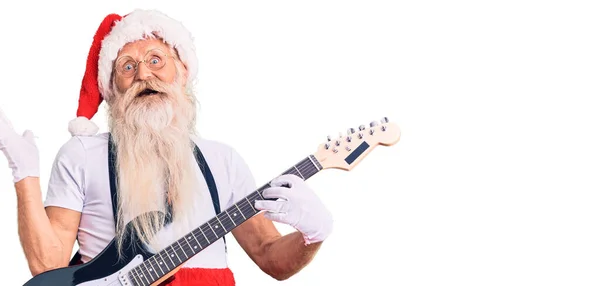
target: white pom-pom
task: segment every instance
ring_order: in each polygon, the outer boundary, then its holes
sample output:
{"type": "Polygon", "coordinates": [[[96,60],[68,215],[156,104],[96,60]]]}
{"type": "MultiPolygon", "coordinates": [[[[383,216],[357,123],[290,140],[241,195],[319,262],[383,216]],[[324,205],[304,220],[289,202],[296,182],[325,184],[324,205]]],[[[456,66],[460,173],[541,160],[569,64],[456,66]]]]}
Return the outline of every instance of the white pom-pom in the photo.
{"type": "Polygon", "coordinates": [[[69,124],[68,129],[72,136],[91,136],[96,135],[99,129],[97,125],[93,122],[87,118],[80,116],[70,121],[69,124]]]}

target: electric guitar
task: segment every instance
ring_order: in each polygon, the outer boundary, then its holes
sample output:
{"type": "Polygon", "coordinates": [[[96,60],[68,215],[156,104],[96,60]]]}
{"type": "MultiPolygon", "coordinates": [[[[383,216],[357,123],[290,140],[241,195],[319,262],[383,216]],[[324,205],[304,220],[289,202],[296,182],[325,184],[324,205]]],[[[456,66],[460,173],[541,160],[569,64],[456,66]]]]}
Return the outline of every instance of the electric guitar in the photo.
{"type": "MultiPolygon", "coordinates": [[[[175,274],[185,262],[250,218],[259,213],[254,207],[254,201],[263,199],[262,191],[270,185],[266,184],[261,187],[175,242],[156,253],[149,253],[134,236],[126,235],[127,239],[124,243],[121,258],[118,258],[115,238],[111,241],[103,251],[87,263],[47,271],[39,274],[30,279],[23,286],[156,286],[175,274]]],[[[306,180],[322,170],[329,169],[337,169],[349,171],[362,161],[377,145],[390,146],[396,144],[400,138],[400,131],[397,125],[390,122],[384,117],[380,122],[372,121],[367,128],[363,125],[359,126],[357,130],[350,128],[346,135],[335,138],[328,137],[326,142],[319,144],[316,152],[308,156],[287,170],[282,174],[294,174],[306,180]]]]}

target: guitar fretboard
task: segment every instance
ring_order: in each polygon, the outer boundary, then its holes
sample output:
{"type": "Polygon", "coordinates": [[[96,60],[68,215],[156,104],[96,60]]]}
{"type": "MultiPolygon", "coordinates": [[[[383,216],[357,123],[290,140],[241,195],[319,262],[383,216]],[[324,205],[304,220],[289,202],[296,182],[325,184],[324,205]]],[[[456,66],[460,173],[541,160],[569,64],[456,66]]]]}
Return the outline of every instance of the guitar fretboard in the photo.
{"type": "MultiPolygon", "coordinates": [[[[269,187],[268,183],[261,187],[211,219],[186,235],[157,253],[147,260],[129,271],[128,277],[134,286],[150,285],[185,262],[198,253],[223,237],[228,233],[248,219],[259,213],[254,207],[255,200],[263,200],[262,191],[269,187]]],[[[305,180],[311,177],[320,171],[323,168],[312,154],[284,172],[283,174],[294,174],[305,180]]]]}

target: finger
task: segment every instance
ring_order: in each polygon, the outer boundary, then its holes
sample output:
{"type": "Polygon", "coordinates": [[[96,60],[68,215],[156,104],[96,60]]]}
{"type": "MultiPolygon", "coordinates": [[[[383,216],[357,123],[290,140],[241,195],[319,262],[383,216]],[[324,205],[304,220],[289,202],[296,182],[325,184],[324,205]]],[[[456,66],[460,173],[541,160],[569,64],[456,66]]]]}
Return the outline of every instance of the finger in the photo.
{"type": "Polygon", "coordinates": [[[270,187],[266,189],[262,192],[262,194],[263,198],[280,199],[288,200],[288,193],[290,190],[289,188],[281,187],[270,187]]]}
{"type": "Polygon", "coordinates": [[[265,218],[269,219],[269,220],[281,223],[287,224],[286,218],[286,214],[282,213],[273,213],[267,212],[265,213],[264,214],[265,218]]]}
{"type": "Polygon", "coordinates": [[[262,200],[259,200],[255,201],[255,208],[258,210],[262,210],[270,212],[278,213],[283,212],[287,212],[289,208],[288,205],[289,204],[285,201],[274,201],[262,200]]]}
{"type": "Polygon", "coordinates": [[[297,182],[303,181],[300,177],[294,174],[287,174],[279,176],[271,181],[270,185],[273,186],[282,186],[286,185],[290,187],[294,186],[294,184],[299,183],[297,182]]]}

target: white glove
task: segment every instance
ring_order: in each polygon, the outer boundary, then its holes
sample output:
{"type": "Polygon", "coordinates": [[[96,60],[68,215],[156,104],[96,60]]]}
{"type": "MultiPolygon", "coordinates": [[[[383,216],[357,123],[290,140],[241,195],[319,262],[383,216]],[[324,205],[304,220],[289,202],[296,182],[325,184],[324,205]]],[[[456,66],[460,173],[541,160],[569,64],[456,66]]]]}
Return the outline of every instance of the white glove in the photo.
{"type": "Polygon", "coordinates": [[[262,194],[264,198],[278,199],[280,200],[257,200],[255,203],[255,209],[266,211],[265,217],[273,221],[287,224],[295,228],[304,235],[305,245],[325,240],[332,231],[333,225],[332,215],[305,181],[295,175],[288,174],[277,177],[270,183],[270,187],[264,190],[262,194]]]}
{"type": "Polygon", "coordinates": [[[34,140],[34,135],[30,130],[26,130],[22,135],[18,135],[14,130],[11,123],[0,108],[0,149],[4,154],[8,160],[9,166],[13,171],[13,180],[15,183],[26,177],[39,177],[39,153],[34,140]]]}

